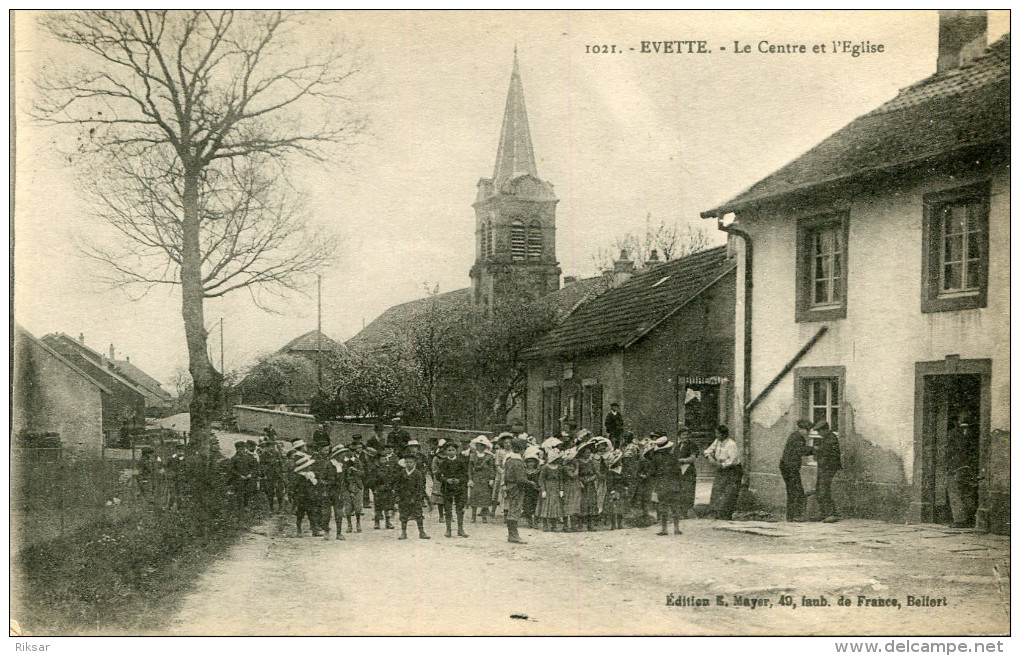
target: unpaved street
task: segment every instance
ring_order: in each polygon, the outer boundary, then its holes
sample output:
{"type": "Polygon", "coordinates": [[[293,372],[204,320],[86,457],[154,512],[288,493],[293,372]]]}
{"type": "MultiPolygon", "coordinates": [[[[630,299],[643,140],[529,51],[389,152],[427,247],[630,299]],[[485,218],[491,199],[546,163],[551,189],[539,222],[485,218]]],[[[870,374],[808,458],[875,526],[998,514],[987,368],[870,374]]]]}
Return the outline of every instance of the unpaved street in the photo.
{"type": "Polygon", "coordinates": [[[1007,605],[1000,593],[995,570],[1008,577],[1009,539],[929,526],[902,526],[853,519],[832,525],[687,520],[682,536],[657,537],[655,528],[564,534],[522,529],[527,546],[509,545],[503,524],[467,524],[470,539],[446,538],[433,513],[425,525],[433,539],[397,541],[397,531],[373,530],[369,520],[362,534],[347,534],[344,542],[309,537],[295,540],[290,516],[272,518],[208,570],[172,621],[170,633],[197,635],[346,635],[369,634],[425,635],[614,634],[984,634],[1009,632],[1007,605]],[[906,600],[908,595],[946,600],[949,607],[858,607],[858,597],[906,600]],[[708,607],[666,606],[669,593],[711,600],[708,607]],[[768,601],[764,608],[735,607],[735,595],[768,601]],[[826,599],[826,607],[802,607],[802,596],[826,599]],[[790,595],[798,608],[778,606],[782,595],[790,595]],[[854,604],[848,608],[835,605],[842,594],[854,604]],[[715,605],[719,594],[728,606],[715,605]]]}

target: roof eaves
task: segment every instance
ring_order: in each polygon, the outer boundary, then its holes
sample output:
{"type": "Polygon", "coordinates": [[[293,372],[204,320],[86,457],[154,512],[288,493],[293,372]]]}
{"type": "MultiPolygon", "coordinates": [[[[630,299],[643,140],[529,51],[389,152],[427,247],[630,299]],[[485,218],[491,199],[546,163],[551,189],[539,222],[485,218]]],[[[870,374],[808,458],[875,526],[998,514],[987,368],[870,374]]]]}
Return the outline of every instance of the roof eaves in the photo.
{"type": "Polygon", "coordinates": [[[979,147],[1010,144],[1008,136],[1003,139],[985,140],[963,144],[947,150],[930,151],[926,153],[909,159],[853,171],[845,174],[792,186],[784,190],[751,197],[736,202],[730,201],[713,209],[700,212],[701,219],[719,219],[732,212],[738,212],[758,205],[822,187],[840,184],[859,178],[864,178],[898,169],[906,169],[919,164],[953,156],[958,153],[979,147]]]}

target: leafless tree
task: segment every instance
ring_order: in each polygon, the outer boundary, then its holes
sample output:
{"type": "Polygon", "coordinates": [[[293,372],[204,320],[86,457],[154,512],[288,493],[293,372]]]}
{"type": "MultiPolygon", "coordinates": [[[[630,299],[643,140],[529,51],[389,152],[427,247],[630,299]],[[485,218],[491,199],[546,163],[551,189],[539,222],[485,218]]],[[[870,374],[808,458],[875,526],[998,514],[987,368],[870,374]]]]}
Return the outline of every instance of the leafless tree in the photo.
{"type": "Polygon", "coordinates": [[[622,250],[626,250],[630,258],[639,269],[648,261],[653,250],[661,261],[671,261],[706,249],[711,246],[711,238],[704,228],[687,223],[681,231],[676,222],[669,224],[664,219],[654,224],[650,212],[646,217],[644,235],[629,232],[617,237],[612,247],[600,247],[592,256],[592,260],[598,272],[612,269],[614,261],[619,257],[622,250]]]}
{"type": "Polygon", "coordinates": [[[328,259],[335,245],[324,235],[307,231],[299,207],[286,191],[285,174],[296,156],[325,161],[336,155],[336,146],[352,143],[365,125],[352,107],[349,85],[357,72],[357,59],[342,41],[321,49],[310,47],[300,14],[256,11],[123,11],[52,12],[41,19],[48,32],[81,56],[76,67],[54,65],[57,71],[40,79],[36,117],[47,124],[75,127],[83,167],[102,173],[89,175],[99,213],[120,237],[116,244],[85,243],[85,251],[107,265],[111,280],[123,285],[181,285],[183,315],[194,395],[190,408],[192,433],[200,447],[205,442],[222,379],[207,355],[203,300],[240,289],[275,292],[291,289],[328,259]]]}

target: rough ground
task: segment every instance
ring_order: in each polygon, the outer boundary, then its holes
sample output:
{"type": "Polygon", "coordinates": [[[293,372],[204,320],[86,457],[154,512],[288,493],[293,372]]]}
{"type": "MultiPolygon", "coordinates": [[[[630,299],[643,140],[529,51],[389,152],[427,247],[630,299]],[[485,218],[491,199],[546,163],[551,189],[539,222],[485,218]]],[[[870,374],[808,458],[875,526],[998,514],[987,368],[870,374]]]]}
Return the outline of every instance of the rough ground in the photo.
{"type": "Polygon", "coordinates": [[[375,531],[367,521],[364,533],[346,535],[346,542],[309,537],[295,540],[291,516],[273,518],[242,541],[226,558],[209,569],[172,621],[169,633],[197,635],[473,635],[650,634],[967,635],[1008,633],[1009,539],[931,526],[904,526],[850,519],[837,524],[799,524],[689,520],[683,523],[683,536],[657,537],[655,528],[564,534],[522,529],[527,546],[509,545],[503,524],[468,524],[469,539],[445,538],[434,513],[425,521],[432,540],[396,540],[397,531],[375,531]],[[858,595],[906,600],[907,595],[947,598],[948,608],[869,608],[856,606],[858,595]],[[666,606],[669,593],[711,598],[708,608],[666,606]],[[753,610],[734,606],[734,595],[770,599],[772,606],[753,610]],[[825,596],[829,607],[801,607],[801,596],[825,596]],[[779,607],[780,595],[791,595],[798,608],[779,607]],[[854,600],[851,608],[835,606],[841,593],[854,600]],[[718,594],[731,605],[713,605],[718,594]]]}

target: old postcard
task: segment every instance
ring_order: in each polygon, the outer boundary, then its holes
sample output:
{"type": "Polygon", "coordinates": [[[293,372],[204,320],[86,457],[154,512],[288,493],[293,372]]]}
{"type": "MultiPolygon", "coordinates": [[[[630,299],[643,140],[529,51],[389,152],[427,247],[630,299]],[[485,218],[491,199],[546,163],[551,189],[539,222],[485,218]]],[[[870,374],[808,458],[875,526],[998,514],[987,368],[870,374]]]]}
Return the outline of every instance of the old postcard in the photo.
{"type": "Polygon", "coordinates": [[[19,11],[12,14],[11,634],[19,651],[45,651],[52,636],[832,636],[837,651],[1001,651],[1010,631],[1010,40],[1008,11],[190,11],[19,11]]]}

